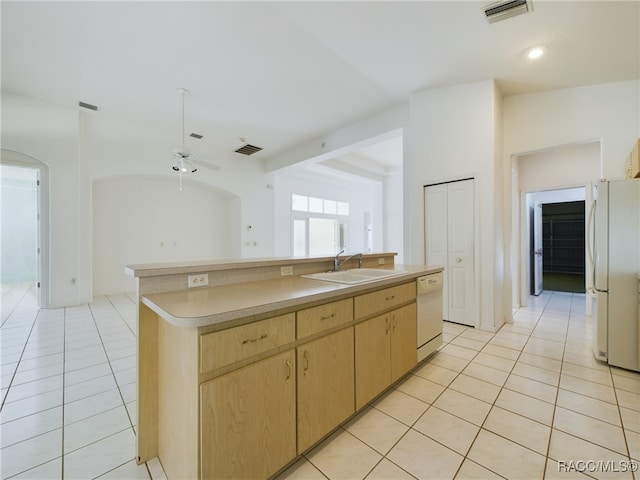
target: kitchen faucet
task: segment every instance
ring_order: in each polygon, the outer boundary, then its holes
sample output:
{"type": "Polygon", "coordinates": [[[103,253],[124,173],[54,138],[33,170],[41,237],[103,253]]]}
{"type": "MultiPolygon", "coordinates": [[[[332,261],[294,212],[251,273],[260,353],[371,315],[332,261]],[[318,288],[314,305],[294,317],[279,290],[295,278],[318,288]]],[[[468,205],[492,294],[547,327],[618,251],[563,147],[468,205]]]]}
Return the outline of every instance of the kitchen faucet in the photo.
{"type": "Polygon", "coordinates": [[[341,261],[340,261],[339,257],[343,252],[344,254],[344,250],[343,248],[334,258],[334,271],[339,271],[341,266],[346,262],[353,258],[357,256],[359,256],[358,268],[362,268],[362,253],[359,253],[351,255],[345,259],[341,261]]]}

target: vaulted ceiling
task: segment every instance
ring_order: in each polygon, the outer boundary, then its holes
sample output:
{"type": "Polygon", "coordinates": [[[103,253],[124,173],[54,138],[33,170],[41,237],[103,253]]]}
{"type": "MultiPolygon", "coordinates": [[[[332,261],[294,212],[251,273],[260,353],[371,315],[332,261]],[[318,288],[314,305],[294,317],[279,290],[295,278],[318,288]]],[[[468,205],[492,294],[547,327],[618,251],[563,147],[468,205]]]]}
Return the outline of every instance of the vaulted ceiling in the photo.
{"type": "Polygon", "coordinates": [[[482,1],[335,1],[185,2],[1,1],[2,90],[73,108],[81,101],[99,106],[92,132],[110,142],[146,136],[167,144],[168,150],[179,141],[180,86],[192,92],[186,99],[186,129],[205,136],[194,145],[204,157],[231,157],[244,140],[264,149],[252,158],[264,159],[407,100],[417,90],[495,78],[504,95],[640,78],[640,1],[533,1],[533,11],[490,25],[485,18],[482,1]],[[545,45],[546,55],[534,63],[523,55],[533,45],[545,45]]]}

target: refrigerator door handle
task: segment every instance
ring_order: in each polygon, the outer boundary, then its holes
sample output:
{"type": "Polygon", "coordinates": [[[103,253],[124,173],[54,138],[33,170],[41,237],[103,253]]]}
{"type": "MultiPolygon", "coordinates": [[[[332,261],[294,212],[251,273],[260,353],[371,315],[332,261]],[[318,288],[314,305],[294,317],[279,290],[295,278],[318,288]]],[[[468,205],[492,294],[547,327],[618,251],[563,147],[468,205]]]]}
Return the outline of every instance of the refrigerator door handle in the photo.
{"type": "Polygon", "coordinates": [[[594,199],[591,204],[588,216],[587,233],[587,249],[590,261],[591,270],[589,271],[590,277],[590,285],[594,286],[594,290],[595,288],[595,218],[596,203],[594,199]]]}

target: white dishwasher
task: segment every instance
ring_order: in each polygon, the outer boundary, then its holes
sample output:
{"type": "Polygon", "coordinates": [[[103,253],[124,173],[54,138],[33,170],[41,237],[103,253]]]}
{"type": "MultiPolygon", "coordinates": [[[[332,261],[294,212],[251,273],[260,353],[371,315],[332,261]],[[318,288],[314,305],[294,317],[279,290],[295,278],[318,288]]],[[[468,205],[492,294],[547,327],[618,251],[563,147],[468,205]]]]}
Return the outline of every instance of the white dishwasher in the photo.
{"type": "Polygon", "coordinates": [[[439,272],[417,278],[417,357],[418,363],[433,353],[442,345],[443,312],[443,299],[442,295],[443,281],[443,272],[439,272]]]}

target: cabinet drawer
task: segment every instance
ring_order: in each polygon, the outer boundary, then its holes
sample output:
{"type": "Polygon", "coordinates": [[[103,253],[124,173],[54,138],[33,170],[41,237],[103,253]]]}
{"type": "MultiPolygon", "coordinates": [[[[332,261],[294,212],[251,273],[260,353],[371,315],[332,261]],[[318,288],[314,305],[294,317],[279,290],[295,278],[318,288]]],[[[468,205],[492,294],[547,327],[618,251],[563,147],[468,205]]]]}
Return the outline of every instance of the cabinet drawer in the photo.
{"type": "Polygon", "coordinates": [[[303,310],[297,312],[297,338],[300,339],[311,335],[349,322],[353,320],[353,299],[346,299],[340,301],[334,302],[303,310]]]}
{"type": "Polygon", "coordinates": [[[222,367],[281,346],[295,340],[295,334],[294,313],[285,315],[212,333],[201,335],[200,340],[200,372],[202,373],[222,367]]]}
{"type": "Polygon", "coordinates": [[[412,282],[397,286],[355,297],[354,304],[355,319],[363,318],[376,313],[385,311],[396,306],[409,302],[416,298],[416,283],[412,282]]]}

